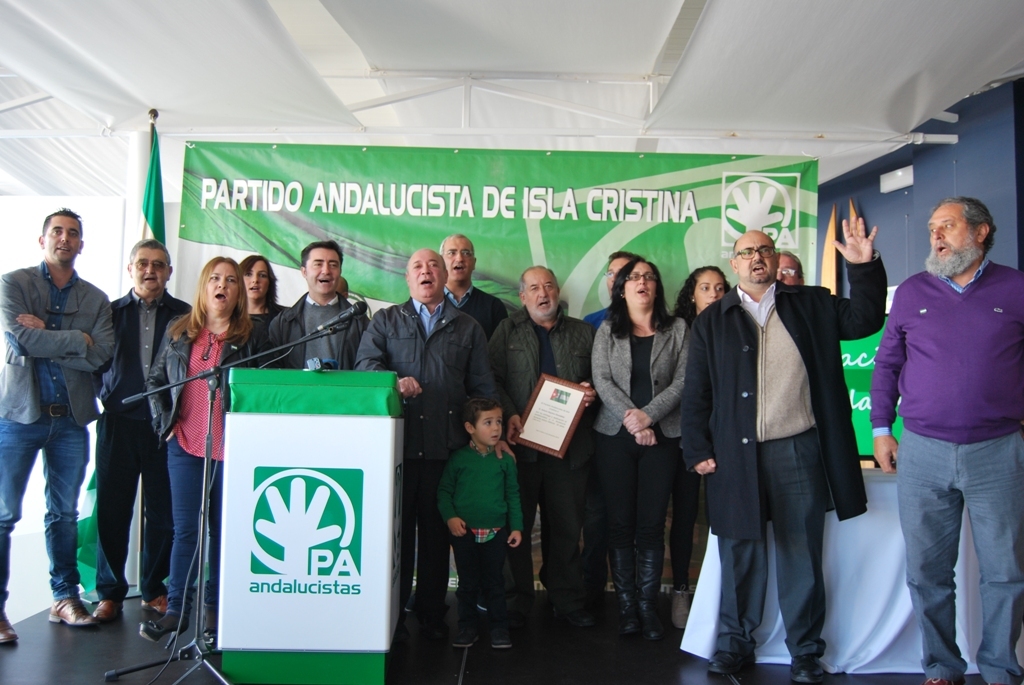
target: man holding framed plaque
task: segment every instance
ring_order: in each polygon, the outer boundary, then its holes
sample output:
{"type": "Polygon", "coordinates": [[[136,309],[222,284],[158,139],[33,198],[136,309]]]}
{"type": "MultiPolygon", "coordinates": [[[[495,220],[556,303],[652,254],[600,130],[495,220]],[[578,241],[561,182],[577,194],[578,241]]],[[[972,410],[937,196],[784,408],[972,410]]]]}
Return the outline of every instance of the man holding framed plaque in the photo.
{"type": "MultiPolygon", "coordinates": [[[[552,378],[544,380],[552,386],[542,393],[551,410],[557,399],[581,402],[586,408],[597,398],[589,383],[591,376],[590,354],[595,330],[583,321],[564,315],[559,305],[560,291],[556,277],[547,267],[535,266],[525,270],[520,279],[519,295],[524,307],[500,323],[489,343],[490,358],[506,421],[508,441],[516,447],[520,494],[524,515],[523,544],[509,551],[509,564],[516,585],[510,596],[509,626],[522,626],[534,600],[533,567],[530,538],[539,503],[544,513],[544,534],[547,553],[540,575],[557,614],[578,628],[595,625],[594,617],[584,609],[586,596],[579,547],[590,458],[594,450],[590,412],[584,412],[569,440],[561,458],[516,442],[524,430],[524,416],[543,373],[552,378]],[[585,397],[581,400],[573,397],[581,388],[585,397]]],[[[548,433],[560,422],[557,415],[539,408],[539,394],[534,411],[539,419],[542,410],[549,420],[539,430],[548,433]]],[[[528,436],[539,427],[527,421],[528,436]]],[[[544,438],[531,440],[532,444],[543,444],[544,438]]]]}

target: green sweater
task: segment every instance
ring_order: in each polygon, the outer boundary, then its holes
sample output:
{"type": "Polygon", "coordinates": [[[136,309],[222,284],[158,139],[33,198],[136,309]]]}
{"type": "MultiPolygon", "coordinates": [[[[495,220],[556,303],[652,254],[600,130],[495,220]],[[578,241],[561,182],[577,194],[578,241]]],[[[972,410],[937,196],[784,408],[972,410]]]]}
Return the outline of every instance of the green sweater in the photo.
{"type": "Polygon", "coordinates": [[[509,532],[523,530],[523,520],[517,478],[517,471],[514,459],[507,455],[499,460],[494,452],[482,455],[469,445],[452,453],[441,477],[438,492],[438,506],[444,521],[458,516],[465,521],[468,528],[479,529],[508,527],[509,532]]]}

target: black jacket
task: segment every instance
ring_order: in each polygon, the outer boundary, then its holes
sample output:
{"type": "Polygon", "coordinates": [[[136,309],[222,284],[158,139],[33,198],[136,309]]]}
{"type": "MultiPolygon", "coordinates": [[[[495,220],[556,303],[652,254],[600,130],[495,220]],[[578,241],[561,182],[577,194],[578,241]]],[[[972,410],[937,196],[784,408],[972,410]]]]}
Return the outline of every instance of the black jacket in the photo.
{"type": "Polygon", "coordinates": [[[405,400],[405,429],[404,452],[406,459],[447,459],[451,452],[469,443],[461,417],[464,403],[468,397],[486,397],[499,400],[488,356],[487,342],[482,328],[473,318],[462,313],[449,302],[445,303],[441,319],[436,324],[430,336],[426,337],[417,312],[410,300],[403,304],[391,306],[376,313],[361,340],[355,370],[384,370],[397,372],[398,377],[414,377],[424,390],[420,395],[405,400]]]}
{"type": "MultiPolygon", "coordinates": [[[[709,523],[716,535],[736,539],[760,539],[763,525],[756,462],[757,326],[741,306],[737,288],[709,307],[694,321],[681,406],[682,454],[689,469],[708,458],[716,458],[717,471],[706,478],[709,523]]],[[[859,339],[875,333],[883,326],[887,283],[885,270],[880,258],[867,263],[848,265],[851,299],[835,297],[825,288],[776,284],[775,310],[798,349],[806,368],[824,469],[839,520],[854,517],[866,511],[866,497],[852,422],[850,400],[843,373],[839,340],[859,339]]]]}
{"type": "MultiPolygon", "coordinates": [[[[146,379],[143,375],[139,344],[140,336],[138,311],[131,292],[111,304],[115,345],[112,359],[102,366],[95,374],[98,395],[104,406],[104,411],[131,419],[150,421],[151,417],[147,401],[140,401],[130,405],[121,404],[124,398],[143,392],[146,388],[146,379]]],[[[191,312],[191,306],[165,292],[156,308],[154,340],[150,355],[150,369],[158,353],[168,324],[174,319],[191,312]]]]}
{"type": "MultiPolygon", "coordinates": [[[[175,341],[165,335],[157,360],[151,367],[146,390],[155,389],[167,384],[183,380],[188,376],[188,365],[192,345],[184,334],[175,341]]],[[[149,396],[150,409],[153,417],[153,428],[162,441],[168,437],[177,419],[180,408],[179,401],[184,384],[166,391],[149,396]]],[[[262,325],[256,323],[247,342],[241,345],[226,343],[222,349],[220,364],[225,364],[270,348],[265,329],[262,325]]],[[[229,411],[230,397],[227,380],[228,372],[221,373],[220,386],[224,412],[229,411]]],[[[264,356],[242,366],[256,368],[267,360],[264,356]]]]}
{"type": "MultiPolygon", "coordinates": [[[[271,345],[275,347],[301,338],[308,334],[304,327],[304,313],[307,295],[303,295],[292,307],[284,310],[268,323],[268,333],[271,345]]],[[[361,337],[368,324],[366,315],[349,320],[335,335],[342,337],[338,362],[340,370],[349,370],[353,369],[361,337]]],[[[295,346],[284,358],[272,364],[279,368],[304,369],[307,358],[304,344],[295,346]]],[[[339,297],[340,311],[344,311],[353,305],[346,299],[339,297]]]]}

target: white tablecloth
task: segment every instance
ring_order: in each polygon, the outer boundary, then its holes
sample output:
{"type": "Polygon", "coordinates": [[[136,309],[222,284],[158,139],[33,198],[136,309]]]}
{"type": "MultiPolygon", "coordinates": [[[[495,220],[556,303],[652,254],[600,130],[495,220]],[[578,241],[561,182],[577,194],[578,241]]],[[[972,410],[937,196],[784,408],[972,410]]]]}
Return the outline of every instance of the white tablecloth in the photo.
{"type": "MultiPolygon", "coordinates": [[[[898,518],[895,477],[873,468],[864,471],[868,500],[868,513],[840,523],[833,512],[828,513],[825,526],[824,561],[827,607],[823,636],[827,646],[821,663],[828,672],[863,673],[922,673],[920,636],[905,579],[905,546],[898,518]]],[[[721,585],[721,570],[716,536],[710,536],[681,650],[707,659],[715,652],[721,585]]],[[[965,515],[955,579],[957,587],[956,640],[968,664],[968,673],[978,673],[974,660],[981,637],[981,609],[978,565],[969,525],[965,515]]],[[[756,653],[758,663],[790,664],[776,588],[774,545],[770,541],[768,590],[762,624],[754,634],[758,645],[756,653]]],[[[1024,662],[1024,636],[1017,646],[1018,659],[1024,662]]]]}

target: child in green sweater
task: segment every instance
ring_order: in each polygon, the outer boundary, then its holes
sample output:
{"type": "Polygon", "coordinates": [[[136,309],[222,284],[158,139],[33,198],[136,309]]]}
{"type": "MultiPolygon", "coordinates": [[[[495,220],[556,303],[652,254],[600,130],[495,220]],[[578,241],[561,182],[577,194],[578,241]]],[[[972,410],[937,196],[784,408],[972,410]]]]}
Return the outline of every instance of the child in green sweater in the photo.
{"type": "Polygon", "coordinates": [[[495,447],[502,437],[502,410],[497,402],[484,398],[471,398],[466,402],[463,413],[464,425],[470,436],[470,444],[452,453],[441,477],[438,493],[438,507],[449,528],[459,579],[457,592],[459,628],[453,647],[470,647],[478,638],[478,616],[476,608],[478,596],[486,603],[489,617],[491,646],[498,649],[511,647],[502,573],[506,555],[506,546],[515,547],[521,543],[522,515],[515,462],[511,457],[496,456],[495,447]]]}

